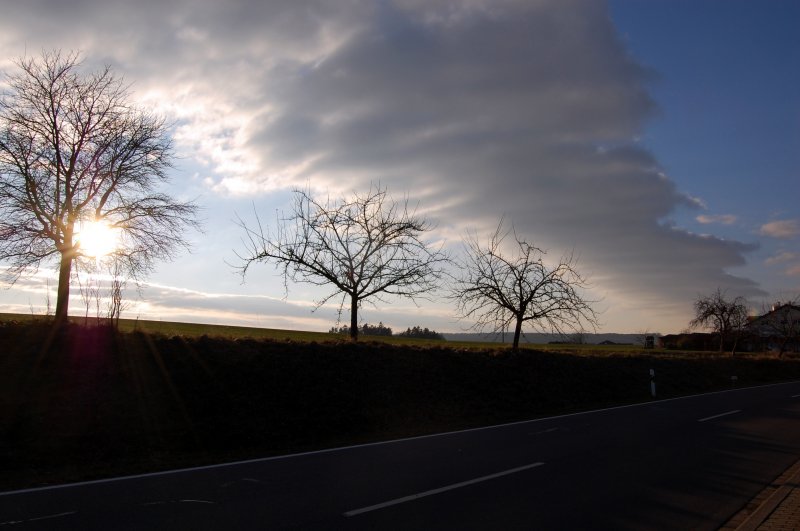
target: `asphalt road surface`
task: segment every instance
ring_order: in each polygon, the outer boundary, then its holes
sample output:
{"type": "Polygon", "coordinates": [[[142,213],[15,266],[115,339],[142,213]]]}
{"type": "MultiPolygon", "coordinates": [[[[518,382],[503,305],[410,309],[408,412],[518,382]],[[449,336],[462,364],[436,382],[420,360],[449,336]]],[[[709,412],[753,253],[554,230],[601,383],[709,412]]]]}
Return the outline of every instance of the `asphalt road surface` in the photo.
{"type": "Polygon", "coordinates": [[[716,529],[800,456],[800,382],[795,382],[663,401],[453,433],[211,467],[0,494],[0,529],[139,529],[176,531],[186,529],[645,529],[716,529]]]}

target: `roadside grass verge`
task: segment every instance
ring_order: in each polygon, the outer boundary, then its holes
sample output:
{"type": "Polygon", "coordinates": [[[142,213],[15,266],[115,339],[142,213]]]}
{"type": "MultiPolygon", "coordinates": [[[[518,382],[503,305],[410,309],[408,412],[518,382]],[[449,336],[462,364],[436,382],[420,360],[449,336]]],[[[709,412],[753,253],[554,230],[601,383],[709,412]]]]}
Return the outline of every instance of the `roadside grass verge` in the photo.
{"type": "Polygon", "coordinates": [[[730,388],[734,374],[742,386],[800,379],[800,359],[777,360],[765,355],[735,357],[701,354],[582,350],[569,353],[526,349],[516,355],[491,343],[465,348],[449,344],[329,341],[285,337],[261,337],[159,332],[142,329],[131,331],[73,325],[49,339],[48,322],[0,320],[0,476],[0,490],[75,481],[275,455],[502,423],[556,414],[649,400],[649,368],[657,371],[659,399],[730,388]]]}

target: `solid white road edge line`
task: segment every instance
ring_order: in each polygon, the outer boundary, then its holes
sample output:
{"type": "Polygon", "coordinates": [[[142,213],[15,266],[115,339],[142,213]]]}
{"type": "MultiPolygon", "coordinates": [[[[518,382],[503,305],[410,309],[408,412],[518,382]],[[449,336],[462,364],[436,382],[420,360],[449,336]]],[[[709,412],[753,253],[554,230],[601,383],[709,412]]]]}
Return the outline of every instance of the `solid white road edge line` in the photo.
{"type": "Polygon", "coordinates": [[[732,411],[731,411],[715,415],[700,419],[698,419],[698,422],[703,422],[714,419],[734,414],[741,412],[741,410],[734,410],[732,411]]]}
{"type": "Polygon", "coordinates": [[[362,508],[356,509],[343,513],[345,517],[350,517],[384,508],[391,506],[400,504],[463,487],[516,473],[544,465],[543,461],[531,464],[465,481],[442,487],[407,496],[362,508]]]}

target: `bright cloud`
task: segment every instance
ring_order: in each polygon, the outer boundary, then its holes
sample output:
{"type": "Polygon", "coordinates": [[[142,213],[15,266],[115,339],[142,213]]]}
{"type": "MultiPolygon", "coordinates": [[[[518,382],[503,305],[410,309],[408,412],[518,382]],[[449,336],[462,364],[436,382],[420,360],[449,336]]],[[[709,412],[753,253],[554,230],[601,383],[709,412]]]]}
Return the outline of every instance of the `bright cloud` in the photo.
{"type": "Polygon", "coordinates": [[[729,215],[699,215],[695,218],[699,223],[704,224],[716,224],[731,225],[737,222],[737,216],[728,214],[729,215]]]}
{"type": "Polygon", "coordinates": [[[800,235],[800,220],[794,219],[787,220],[779,220],[767,223],[761,226],[760,230],[760,234],[766,236],[783,239],[790,239],[800,235]]]}
{"type": "Polygon", "coordinates": [[[798,253],[790,252],[782,252],[774,256],[769,257],[764,261],[765,265],[774,265],[784,263],[800,258],[800,254],[799,256],[798,253]]]}

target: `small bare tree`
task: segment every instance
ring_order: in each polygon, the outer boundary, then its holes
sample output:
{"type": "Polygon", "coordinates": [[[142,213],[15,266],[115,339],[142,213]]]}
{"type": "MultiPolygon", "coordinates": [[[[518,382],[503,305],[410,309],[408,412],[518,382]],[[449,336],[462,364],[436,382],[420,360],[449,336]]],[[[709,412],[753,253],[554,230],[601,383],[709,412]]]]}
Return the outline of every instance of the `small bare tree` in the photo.
{"type": "Polygon", "coordinates": [[[84,325],[89,325],[89,313],[91,305],[95,304],[95,318],[97,325],[101,324],[101,303],[105,303],[105,318],[110,325],[117,329],[122,310],[126,310],[129,306],[123,297],[128,280],[126,267],[115,254],[93,260],[81,259],[76,262],[75,274],[82,299],[85,305],[84,325]]]}
{"type": "Polygon", "coordinates": [[[101,222],[122,232],[120,259],[130,274],[136,276],[152,269],[154,261],[172,258],[177,250],[188,245],[185,235],[187,228],[200,228],[195,220],[197,208],[192,202],[179,202],[158,190],[167,180],[173,157],[169,126],[164,120],[130,104],[128,88],[107,68],[84,75],[77,55],[46,52],[38,59],[23,58],[17,61],[18,73],[8,76],[8,91],[0,97],[0,260],[10,261],[12,282],[28,269],[37,269],[42,263],[57,261],[59,270],[55,315],[56,323],[62,323],[68,315],[69,293],[74,261],[84,255],[77,233],[82,223],[101,222]]]}
{"type": "Polygon", "coordinates": [[[505,330],[512,322],[514,326],[513,350],[517,350],[524,323],[529,322],[541,330],[564,334],[567,330],[583,334],[587,329],[596,330],[598,316],[592,307],[593,301],[587,300],[582,293],[588,288],[587,280],[576,271],[574,256],[566,255],[554,266],[547,265],[543,259],[545,252],[521,239],[513,229],[506,230],[502,219],[495,232],[484,245],[476,235],[469,236],[464,243],[465,252],[461,265],[461,275],[456,279],[452,296],[456,303],[461,318],[475,321],[474,328],[481,329],[491,326],[495,332],[505,330]],[[509,238],[514,252],[510,255],[504,254],[503,247],[509,238]]]}
{"type": "Polygon", "coordinates": [[[448,259],[441,249],[432,250],[422,238],[431,228],[430,224],[410,210],[407,202],[394,202],[380,186],[371,186],[367,193],[336,201],[315,199],[308,191],[296,190],[291,214],[282,219],[278,219],[274,233],[265,232],[257,213],[255,225],[249,225],[239,218],[237,223],[244,231],[245,252],[236,254],[242,261],[239,269],[244,277],[252,263],[271,261],[283,276],[287,293],[289,281],[332,287],[332,292],[317,302],[319,307],[338,295],[342,297],[339,306],[340,315],[348,302],[350,309],[350,337],[356,341],[358,334],[358,309],[364,301],[383,301],[386,295],[415,299],[435,289],[448,259]]]}
{"type": "Polygon", "coordinates": [[[85,307],[84,322],[84,326],[88,326],[89,322],[89,314],[92,303],[94,302],[96,306],[96,313],[95,317],[98,324],[100,317],[99,313],[101,295],[99,282],[96,277],[96,268],[94,264],[89,263],[88,266],[80,267],[76,267],[75,276],[77,280],[80,294],[85,307]],[[82,276],[81,272],[85,273],[82,276]]]}
{"type": "Polygon", "coordinates": [[[109,288],[107,308],[107,317],[114,328],[117,329],[119,325],[119,320],[123,311],[128,309],[130,305],[123,298],[124,293],[128,280],[125,276],[125,269],[119,261],[114,258],[107,266],[110,278],[109,281],[109,288]]]}
{"type": "Polygon", "coordinates": [[[739,334],[747,323],[747,307],[745,299],[739,296],[729,300],[721,289],[717,288],[716,292],[706,296],[698,296],[694,303],[695,317],[689,322],[690,328],[704,328],[709,329],[720,336],[719,352],[723,352],[726,339],[732,334],[734,335],[734,343],[732,355],[735,352],[739,334]]]}
{"type": "Polygon", "coordinates": [[[49,317],[52,313],[51,292],[50,279],[48,278],[46,282],[46,313],[45,315],[49,317]]]}

